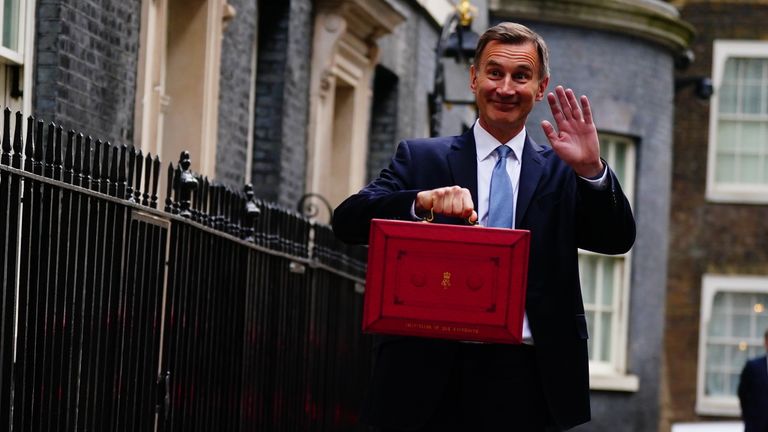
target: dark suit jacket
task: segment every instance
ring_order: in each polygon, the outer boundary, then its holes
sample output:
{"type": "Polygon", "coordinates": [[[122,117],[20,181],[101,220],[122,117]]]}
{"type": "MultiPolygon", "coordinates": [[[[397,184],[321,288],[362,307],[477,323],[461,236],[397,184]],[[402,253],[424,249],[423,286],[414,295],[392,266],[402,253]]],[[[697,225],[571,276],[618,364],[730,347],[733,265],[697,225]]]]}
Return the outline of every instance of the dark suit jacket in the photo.
{"type": "MultiPolygon", "coordinates": [[[[560,428],[567,428],[590,420],[587,342],[587,329],[579,281],[577,248],[610,254],[625,253],[632,246],[635,236],[635,226],[630,207],[615,176],[609,169],[608,189],[596,190],[583,181],[548,147],[542,147],[527,138],[524,145],[516,213],[516,227],[531,231],[531,241],[526,308],[535,344],[542,385],[552,416],[560,428]]],[[[469,189],[477,206],[477,159],[473,134],[470,130],[461,136],[401,141],[388,168],[383,170],[379,177],[358,193],[345,200],[334,212],[333,228],[338,238],[348,242],[367,243],[371,218],[412,220],[410,210],[418,191],[459,184],[469,189]]],[[[363,412],[363,420],[374,425],[405,429],[423,424],[434,411],[441,395],[458,343],[449,341],[405,338],[383,338],[377,346],[376,361],[370,391],[363,412]]],[[[464,223],[457,219],[437,216],[436,221],[442,223],[464,223]]],[[[496,366],[503,373],[503,361],[496,366]]]]}
{"type": "Polygon", "coordinates": [[[745,425],[745,432],[768,432],[768,366],[765,355],[749,360],[745,365],[741,374],[738,389],[738,394],[742,411],[742,415],[745,425]]]}

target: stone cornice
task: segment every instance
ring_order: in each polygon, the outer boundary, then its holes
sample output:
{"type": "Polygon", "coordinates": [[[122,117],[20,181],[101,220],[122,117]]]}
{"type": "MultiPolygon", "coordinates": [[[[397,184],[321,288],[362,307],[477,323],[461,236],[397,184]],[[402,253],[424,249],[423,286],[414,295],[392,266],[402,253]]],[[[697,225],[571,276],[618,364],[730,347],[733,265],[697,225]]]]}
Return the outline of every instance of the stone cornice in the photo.
{"type": "Polygon", "coordinates": [[[387,0],[319,0],[317,6],[320,13],[335,13],[346,18],[349,23],[349,29],[362,38],[374,40],[393,31],[395,27],[406,19],[406,15],[394,4],[387,0]]]}
{"type": "Polygon", "coordinates": [[[658,0],[489,0],[489,8],[494,15],[543,22],[555,23],[615,32],[645,39],[659,44],[670,49],[676,53],[688,48],[694,38],[695,32],[693,27],[680,19],[678,11],[671,5],[658,0]]]}

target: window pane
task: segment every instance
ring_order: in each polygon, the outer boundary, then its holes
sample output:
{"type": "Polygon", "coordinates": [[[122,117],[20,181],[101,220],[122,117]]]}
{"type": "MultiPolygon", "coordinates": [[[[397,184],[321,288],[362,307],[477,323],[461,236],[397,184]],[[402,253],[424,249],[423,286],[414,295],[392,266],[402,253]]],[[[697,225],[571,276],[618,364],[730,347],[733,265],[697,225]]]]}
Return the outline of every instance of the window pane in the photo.
{"type": "Polygon", "coordinates": [[[725,394],[724,383],[724,377],[721,373],[713,372],[708,372],[706,379],[706,393],[709,395],[721,395],[725,394]]]}
{"type": "Polygon", "coordinates": [[[596,300],[596,285],[596,257],[584,255],[579,256],[580,264],[581,280],[583,295],[583,301],[588,304],[594,304],[596,300]]]}
{"type": "Polygon", "coordinates": [[[718,125],[718,142],[717,144],[718,152],[731,154],[731,153],[735,152],[738,147],[740,130],[739,129],[739,123],[732,121],[720,121],[718,125]]]}
{"type": "Polygon", "coordinates": [[[739,181],[742,183],[761,183],[761,159],[753,155],[744,155],[739,158],[739,181]]]}
{"type": "Polygon", "coordinates": [[[615,160],[612,167],[618,178],[619,182],[623,185],[627,185],[626,178],[626,146],[617,143],[615,150],[615,160]]]}
{"type": "Polygon", "coordinates": [[[749,114],[760,114],[761,112],[763,95],[763,86],[759,84],[745,84],[743,90],[743,100],[741,112],[749,114]]]}
{"type": "Polygon", "coordinates": [[[724,82],[720,89],[719,100],[719,113],[737,113],[737,104],[738,100],[737,91],[737,85],[729,84],[724,82]]]}
{"type": "Polygon", "coordinates": [[[723,366],[725,363],[725,347],[721,345],[717,345],[709,344],[707,351],[707,366],[711,368],[715,368],[723,366]]]}
{"type": "Polygon", "coordinates": [[[748,337],[750,334],[750,317],[747,315],[743,315],[737,314],[732,317],[733,323],[731,336],[738,337],[748,337]]]}
{"type": "Polygon", "coordinates": [[[741,137],[741,151],[751,155],[763,153],[768,143],[766,143],[765,130],[766,125],[758,122],[746,122],[742,124],[741,137]]]}
{"type": "Polygon", "coordinates": [[[716,171],[716,180],[719,182],[734,182],[736,179],[736,158],[732,155],[727,155],[719,154],[717,158],[716,171]]]}
{"type": "Polygon", "coordinates": [[[19,12],[19,4],[20,0],[4,0],[4,6],[2,29],[2,45],[14,51],[18,51],[18,43],[19,23],[20,19],[19,12]]]}
{"type": "Polygon", "coordinates": [[[598,335],[595,335],[594,330],[594,322],[595,316],[594,312],[586,311],[587,329],[589,335],[588,344],[588,351],[590,360],[593,360],[595,355],[594,349],[594,345],[598,335]]]}
{"type": "Polygon", "coordinates": [[[602,334],[600,335],[602,344],[601,355],[600,359],[603,361],[612,361],[611,352],[612,318],[612,314],[604,313],[599,316],[601,316],[602,334]]]}
{"type": "Polygon", "coordinates": [[[615,289],[614,278],[615,266],[618,265],[619,258],[611,258],[605,257],[603,260],[603,278],[602,301],[603,306],[613,306],[613,294],[615,289]]]}

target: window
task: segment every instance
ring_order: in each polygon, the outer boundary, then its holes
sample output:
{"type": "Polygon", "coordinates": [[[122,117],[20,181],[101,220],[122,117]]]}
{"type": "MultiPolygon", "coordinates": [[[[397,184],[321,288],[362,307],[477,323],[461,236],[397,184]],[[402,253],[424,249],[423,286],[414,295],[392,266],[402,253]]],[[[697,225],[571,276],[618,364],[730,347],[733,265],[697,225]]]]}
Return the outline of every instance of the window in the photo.
{"type": "Polygon", "coordinates": [[[0,55],[5,63],[11,63],[19,65],[23,63],[23,55],[24,39],[23,35],[24,23],[24,9],[26,0],[3,0],[2,8],[0,8],[0,55]]]}
{"type": "MultiPolygon", "coordinates": [[[[591,385],[592,389],[636,391],[638,387],[637,377],[626,375],[626,349],[630,259],[629,254],[613,256],[603,255],[581,250],[579,256],[580,277],[589,335],[588,345],[590,362],[591,385]]],[[[616,174],[628,199],[632,202],[635,174],[635,142],[631,139],[620,135],[600,134],[601,152],[608,164],[616,174]]]]}
{"type": "Polygon", "coordinates": [[[702,414],[740,416],[737,390],[740,373],[747,359],[759,355],[764,351],[763,340],[764,331],[768,328],[768,277],[740,276],[725,276],[705,275],[703,281],[699,346],[699,357],[696,412],[702,414]]]}
{"type": "Polygon", "coordinates": [[[707,197],[714,201],[768,203],[768,42],[740,41],[715,41],[713,57],[713,79],[715,86],[715,97],[711,100],[710,117],[707,197]]]}
{"type": "Polygon", "coordinates": [[[31,112],[31,98],[24,99],[23,95],[31,95],[32,67],[24,68],[25,64],[31,65],[34,50],[32,45],[34,25],[34,1],[22,0],[2,0],[0,7],[0,104],[2,108],[8,107],[15,111],[20,110],[28,113],[31,112]]]}

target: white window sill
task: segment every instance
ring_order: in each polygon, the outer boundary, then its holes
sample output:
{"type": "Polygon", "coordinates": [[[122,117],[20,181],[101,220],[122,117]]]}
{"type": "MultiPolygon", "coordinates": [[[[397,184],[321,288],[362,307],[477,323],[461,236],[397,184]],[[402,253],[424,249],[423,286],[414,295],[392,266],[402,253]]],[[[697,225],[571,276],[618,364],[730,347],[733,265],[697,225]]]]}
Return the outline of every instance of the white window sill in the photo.
{"type": "Polygon", "coordinates": [[[732,417],[740,417],[741,414],[738,400],[735,396],[731,397],[714,397],[702,398],[700,395],[696,404],[695,411],[697,414],[705,416],[732,417]]]}
{"type": "Polygon", "coordinates": [[[639,389],[639,378],[635,375],[601,374],[592,374],[590,377],[590,389],[593,390],[609,391],[632,392],[637,392],[639,389]]]}

